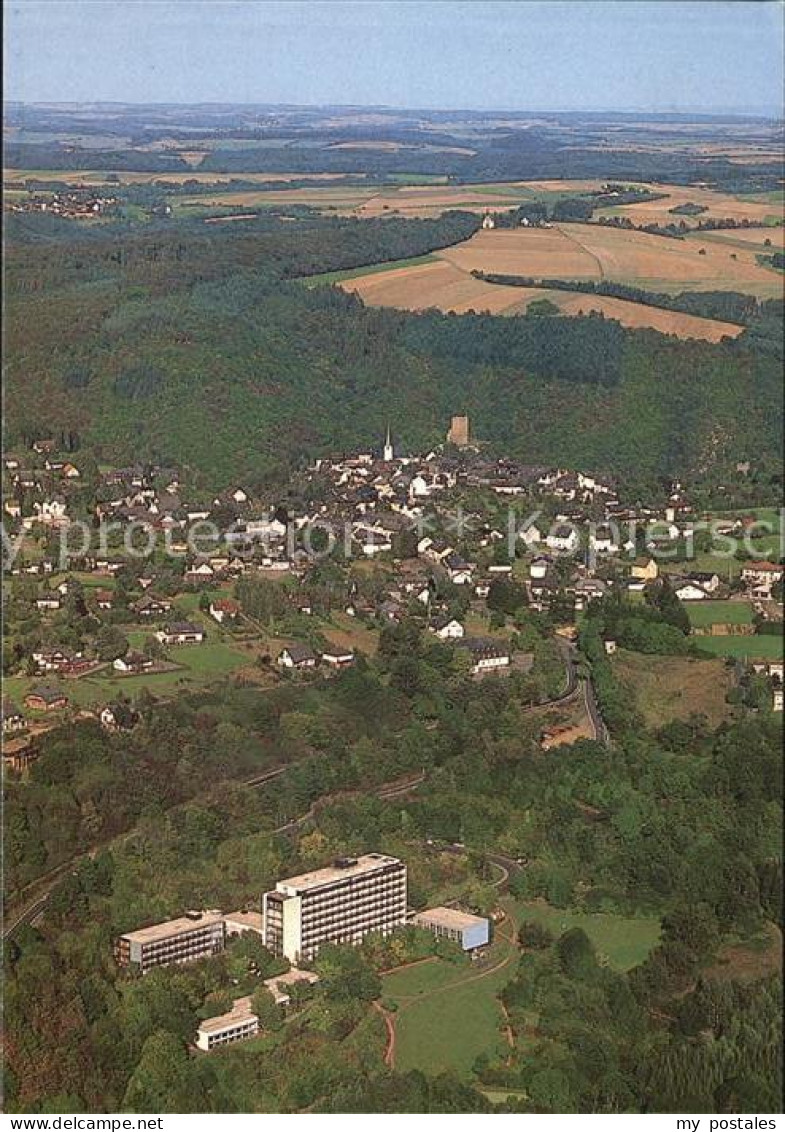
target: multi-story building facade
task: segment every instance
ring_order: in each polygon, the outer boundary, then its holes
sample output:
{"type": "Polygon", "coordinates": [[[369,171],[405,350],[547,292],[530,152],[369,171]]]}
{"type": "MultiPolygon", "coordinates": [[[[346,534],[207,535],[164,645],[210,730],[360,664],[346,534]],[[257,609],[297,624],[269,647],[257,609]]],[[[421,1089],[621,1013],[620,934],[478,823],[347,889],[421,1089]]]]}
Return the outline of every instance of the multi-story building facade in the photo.
{"type": "Polygon", "coordinates": [[[143,973],[155,966],[190,962],[216,954],[225,948],[225,929],[224,918],[220,912],[194,912],[180,918],[126,933],[118,938],[115,947],[115,959],[121,967],[136,963],[143,973]]]}
{"type": "Polygon", "coordinates": [[[277,956],[283,955],[293,963],[312,960],[323,943],[357,944],[365,935],[376,931],[387,934],[405,921],[407,898],[407,876],[405,864],[399,859],[371,852],[358,858],[341,858],[331,866],[278,882],[275,889],[263,895],[263,910],[266,946],[277,956]]]}

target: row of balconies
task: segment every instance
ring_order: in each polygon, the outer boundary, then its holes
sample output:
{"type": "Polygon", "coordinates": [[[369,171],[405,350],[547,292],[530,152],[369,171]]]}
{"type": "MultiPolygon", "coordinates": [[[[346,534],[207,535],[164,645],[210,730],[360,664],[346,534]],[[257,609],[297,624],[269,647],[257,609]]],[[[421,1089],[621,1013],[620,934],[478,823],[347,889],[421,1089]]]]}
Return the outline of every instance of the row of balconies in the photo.
{"type": "Polygon", "coordinates": [[[352,909],[351,913],[333,914],[303,918],[301,922],[301,931],[306,932],[326,926],[341,924],[348,926],[354,924],[360,924],[379,919],[393,918],[397,916],[402,918],[405,914],[405,907],[398,903],[387,903],[361,909],[352,909]]]}
{"type": "Polygon", "coordinates": [[[391,930],[400,925],[403,921],[400,916],[380,918],[364,922],[354,922],[347,925],[345,921],[339,925],[327,925],[323,928],[302,932],[302,940],[303,946],[321,940],[335,940],[339,938],[357,936],[361,938],[373,931],[391,930]]]}
{"type": "Polygon", "coordinates": [[[371,900],[385,899],[405,901],[406,897],[406,885],[394,886],[386,885],[348,892],[339,897],[332,897],[328,899],[304,901],[302,907],[304,914],[312,910],[316,910],[352,907],[371,900]]]}

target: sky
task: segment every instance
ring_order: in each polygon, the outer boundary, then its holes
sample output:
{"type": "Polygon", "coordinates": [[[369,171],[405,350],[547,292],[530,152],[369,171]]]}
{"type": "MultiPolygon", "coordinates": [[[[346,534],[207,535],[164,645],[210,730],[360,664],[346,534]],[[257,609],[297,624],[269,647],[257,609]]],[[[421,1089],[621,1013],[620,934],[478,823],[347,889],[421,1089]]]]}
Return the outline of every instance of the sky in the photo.
{"type": "Polygon", "coordinates": [[[5,99],[32,102],[201,102],[375,105],[415,108],[538,110],[604,109],[658,111],[679,110],[777,114],[783,111],[783,4],[766,0],[602,0],[170,0],[5,0],[5,99]]]}

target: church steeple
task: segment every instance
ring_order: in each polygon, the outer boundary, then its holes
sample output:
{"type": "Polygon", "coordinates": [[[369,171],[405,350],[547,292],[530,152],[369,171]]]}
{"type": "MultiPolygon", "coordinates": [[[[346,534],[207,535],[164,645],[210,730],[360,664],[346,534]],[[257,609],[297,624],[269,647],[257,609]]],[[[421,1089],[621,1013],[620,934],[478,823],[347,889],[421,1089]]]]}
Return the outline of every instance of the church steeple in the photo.
{"type": "Polygon", "coordinates": [[[390,428],[388,423],[383,453],[383,458],[385,462],[392,462],[394,459],[394,452],[391,440],[390,428]]]}

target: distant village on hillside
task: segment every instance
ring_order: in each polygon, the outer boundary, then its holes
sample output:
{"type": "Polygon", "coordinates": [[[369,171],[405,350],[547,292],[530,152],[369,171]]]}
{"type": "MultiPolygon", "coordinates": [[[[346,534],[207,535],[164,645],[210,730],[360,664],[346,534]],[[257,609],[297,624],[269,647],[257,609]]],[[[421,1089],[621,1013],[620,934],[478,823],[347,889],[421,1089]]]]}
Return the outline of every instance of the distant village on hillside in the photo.
{"type": "MultiPolygon", "coordinates": [[[[637,596],[666,579],[680,603],[730,610],[728,621],[695,619],[693,635],[747,635],[750,643],[735,652],[738,664],[770,677],[774,709],[782,709],[782,663],[758,645],[771,630],[781,631],[783,566],[778,555],[727,559],[729,565],[705,570],[690,549],[699,521],[684,484],[673,482],[665,506],[624,503],[613,478],[490,456],[472,438],[467,416],[454,416],[443,445],[421,456],[400,454],[389,427],[378,449],[315,461],[293,481],[284,504],[261,500],[241,483],[212,498],[194,495],[182,470],[151,464],[105,469],[87,483],[76,456],[60,455],[51,441],[36,441],[28,452],[6,455],[4,511],[7,530],[18,551],[7,565],[9,642],[4,658],[11,691],[2,705],[7,765],[21,770],[35,754],[34,737],[69,710],[94,712],[109,729],[133,726],[135,713],[125,699],[124,688],[166,686],[196,651],[239,641],[259,626],[241,593],[244,578],[280,582],[277,618],[294,632],[260,647],[271,671],[283,675],[333,674],[355,663],[358,649],[350,633],[321,632],[319,619],[334,612],[372,633],[412,617],[465,657],[474,678],[530,670],[533,658],[487,627],[504,586],[520,587],[520,599],[568,638],[590,603],[614,592],[637,596]],[[70,535],[80,521],[97,537],[103,527],[112,533],[104,546],[81,546],[70,535]],[[106,702],[89,702],[82,689],[97,687],[106,688],[106,702]],[[327,557],[340,573],[325,586],[321,564],[327,557]],[[133,540],[150,540],[151,554],[137,552],[133,540]]],[[[714,520],[714,533],[739,539],[756,527],[756,516],[741,514],[714,520]]]]}

